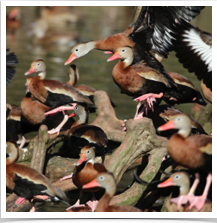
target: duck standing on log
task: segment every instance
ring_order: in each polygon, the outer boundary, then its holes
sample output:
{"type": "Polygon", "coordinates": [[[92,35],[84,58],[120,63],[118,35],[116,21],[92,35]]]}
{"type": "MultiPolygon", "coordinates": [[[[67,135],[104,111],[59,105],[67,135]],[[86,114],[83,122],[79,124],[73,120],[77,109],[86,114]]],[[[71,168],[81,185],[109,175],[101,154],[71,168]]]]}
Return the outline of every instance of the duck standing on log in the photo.
{"type": "MultiPolygon", "coordinates": [[[[54,80],[49,80],[45,79],[46,75],[46,66],[43,60],[39,59],[32,62],[31,67],[24,75],[28,75],[36,72],[37,76],[30,81],[29,85],[29,89],[32,95],[38,100],[47,106],[51,107],[51,109],[55,109],[52,112],[46,113],[47,115],[61,111],[68,110],[73,110],[76,102],[80,103],[84,103],[91,107],[96,107],[89,98],[83,95],[79,92],[73,87],[67,84],[60,81],[54,80]]],[[[62,123],[55,129],[48,131],[49,134],[53,134],[55,133],[59,134],[59,132],[63,125],[67,122],[69,116],[64,113],[64,119],[62,123]]]]}
{"type": "Polygon", "coordinates": [[[96,156],[101,156],[102,158],[102,163],[104,163],[105,155],[106,153],[110,153],[112,152],[110,148],[108,146],[108,140],[107,136],[103,130],[101,128],[94,125],[87,125],[89,113],[88,108],[87,108],[79,104],[75,106],[74,111],[70,116],[78,116],[79,118],[78,120],[74,122],[70,129],[69,128],[68,134],[71,145],[77,149],[86,145],[89,144],[93,146],[96,154],[96,156]]]}
{"type": "MultiPolygon", "coordinates": [[[[21,204],[28,200],[32,203],[34,198],[42,200],[53,201],[60,201],[69,205],[67,202],[67,198],[64,192],[59,188],[52,184],[48,178],[41,174],[37,171],[35,169],[18,164],[15,163],[19,157],[18,147],[15,141],[7,141],[6,144],[6,153],[9,157],[6,157],[6,185],[8,189],[9,189],[19,196],[21,197],[17,199],[16,204],[21,204]]],[[[32,206],[30,212],[34,212],[36,207],[32,206]]]]}
{"type": "Polygon", "coordinates": [[[167,148],[168,152],[171,157],[177,164],[182,166],[188,168],[196,173],[196,177],[194,182],[189,192],[186,196],[186,200],[188,200],[190,204],[190,210],[194,205],[200,211],[204,205],[212,180],[212,137],[203,134],[199,135],[189,135],[191,130],[191,122],[189,117],[183,114],[179,114],[174,116],[170,121],[163,125],[158,128],[158,131],[164,131],[170,129],[178,129],[178,132],[173,135],[169,140],[167,148]],[[200,196],[194,196],[194,192],[197,187],[200,178],[199,174],[207,175],[207,182],[203,194],[200,196]]]}
{"type": "Polygon", "coordinates": [[[180,171],[172,174],[168,179],[163,182],[159,184],[158,183],[158,188],[162,188],[172,186],[178,186],[179,188],[179,192],[180,192],[178,197],[170,199],[170,202],[177,203],[177,209],[179,210],[182,204],[186,204],[188,201],[186,196],[183,195],[187,195],[189,193],[190,185],[190,178],[187,172],[181,171],[180,171]]]}
{"type": "Polygon", "coordinates": [[[179,99],[182,95],[178,92],[175,84],[171,77],[167,74],[163,74],[152,68],[148,66],[142,61],[138,63],[132,65],[133,59],[133,51],[131,47],[127,46],[128,47],[122,47],[117,49],[113,56],[106,61],[111,61],[116,59],[120,59],[120,60],[113,69],[112,75],[114,82],[118,85],[121,90],[121,92],[131,96],[135,97],[134,101],[138,101],[139,102],[136,113],[135,118],[142,118],[142,111],[138,117],[138,110],[141,101],[147,100],[148,104],[148,110],[150,107],[153,111],[153,104],[156,100],[155,98],[161,99],[158,101],[158,105],[163,97],[171,97],[179,99]]]}
{"type": "MultiPolygon", "coordinates": [[[[79,188],[80,192],[79,198],[75,204],[67,209],[68,210],[75,207],[86,206],[82,204],[80,204],[80,200],[83,194],[83,192],[91,192],[93,193],[99,190],[100,189],[99,187],[95,187],[90,189],[83,189],[82,186],[90,182],[94,179],[95,179],[98,174],[101,173],[107,172],[107,171],[103,164],[98,163],[94,163],[95,157],[95,152],[94,148],[90,145],[86,145],[81,149],[80,154],[80,159],[77,161],[76,166],[76,170],[74,174],[73,173],[69,175],[62,178],[61,181],[71,178],[72,178],[73,183],[79,188]]],[[[98,202],[95,198],[94,193],[93,195],[92,201],[87,202],[87,203],[92,209],[92,211],[94,211],[98,202]]]]}
{"type": "Polygon", "coordinates": [[[141,210],[137,208],[132,206],[122,205],[109,205],[109,203],[116,192],[116,183],[114,177],[111,173],[99,173],[96,178],[90,182],[82,186],[83,189],[88,189],[97,187],[101,187],[105,189],[105,193],[104,194],[100,199],[98,203],[95,211],[98,212],[141,212],[141,210]]]}
{"type": "MultiPolygon", "coordinates": [[[[157,128],[166,123],[170,120],[174,118],[173,117],[179,114],[184,114],[188,116],[190,118],[191,122],[191,134],[207,134],[201,125],[193,119],[191,117],[180,110],[170,105],[165,104],[156,106],[155,107],[154,111],[150,110],[149,109],[148,113],[145,117],[152,119],[154,127],[157,131],[157,128]]],[[[156,134],[167,137],[170,137],[175,133],[178,131],[175,129],[169,129],[171,130],[163,131],[159,131],[161,132],[156,131],[156,134]]]]}
{"type": "MultiPolygon", "coordinates": [[[[52,129],[59,125],[62,121],[64,117],[65,116],[61,113],[57,113],[51,116],[46,116],[45,113],[51,109],[51,108],[42,103],[37,100],[33,100],[33,97],[31,93],[29,92],[27,92],[23,99],[22,98],[21,105],[22,115],[33,125],[39,125],[44,124],[49,128],[47,129],[52,129]]],[[[74,121],[73,118],[71,118],[64,124],[63,128],[68,129],[70,128],[74,121]]]]}

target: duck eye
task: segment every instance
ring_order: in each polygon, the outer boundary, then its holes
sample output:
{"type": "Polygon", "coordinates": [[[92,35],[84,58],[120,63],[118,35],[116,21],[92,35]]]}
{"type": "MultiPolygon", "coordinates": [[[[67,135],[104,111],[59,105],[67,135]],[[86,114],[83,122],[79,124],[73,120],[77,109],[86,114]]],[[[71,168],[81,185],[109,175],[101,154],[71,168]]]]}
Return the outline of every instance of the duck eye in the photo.
{"type": "Polygon", "coordinates": [[[76,110],[79,108],[76,106],[75,109],[76,110]]]}
{"type": "Polygon", "coordinates": [[[39,66],[40,66],[40,63],[36,64],[39,66]]]}
{"type": "Polygon", "coordinates": [[[88,155],[90,152],[90,150],[87,150],[88,155]]]}
{"type": "Polygon", "coordinates": [[[106,178],[104,176],[100,176],[99,179],[101,181],[102,181],[106,178]]]}
{"type": "Polygon", "coordinates": [[[78,48],[76,48],[75,51],[78,52],[78,48]]]}
{"type": "Polygon", "coordinates": [[[178,175],[176,175],[175,178],[178,179],[181,177],[178,175]]]}
{"type": "Polygon", "coordinates": [[[125,49],[122,49],[122,52],[125,52],[125,49]]]}

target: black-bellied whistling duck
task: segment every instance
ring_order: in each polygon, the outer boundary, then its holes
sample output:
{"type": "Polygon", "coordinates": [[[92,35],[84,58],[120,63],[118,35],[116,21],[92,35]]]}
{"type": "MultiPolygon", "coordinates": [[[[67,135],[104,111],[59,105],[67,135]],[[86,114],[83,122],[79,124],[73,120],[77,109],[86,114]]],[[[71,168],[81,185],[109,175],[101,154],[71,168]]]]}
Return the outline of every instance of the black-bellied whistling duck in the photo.
{"type": "Polygon", "coordinates": [[[75,106],[73,115],[75,115],[79,117],[79,119],[73,123],[68,133],[68,135],[72,144],[73,145],[77,145],[76,148],[79,147],[84,146],[88,144],[92,145],[94,147],[96,154],[96,156],[102,156],[102,164],[104,161],[104,155],[107,153],[111,153],[111,151],[109,147],[108,146],[108,140],[107,136],[103,130],[99,127],[92,125],[87,125],[89,113],[88,108],[87,108],[79,104],[75,106]]]}
{"type": "Polygon", "coordinates": [[[67,82],[66,83],[72,86],[77,90],[84,95],[88,96],[92,96],[97,90],[95,88],[85,85],[80,85],[76,86],[77,81],[78,83],[79,77],[79,72],[77,66],[74,64],[70,65],[69,68],[68,73],[70,80],[67,82]]]}
{"type": "Polygon", "coordinates": [[[56,26],[61,24],[62,26],[67,24],[68,22],[72,22],[72,23],[76,22],[80,19],[78,13],[77,15],[74,11],[73,13],[72,7],[68,6],[41,6],[40,9],[40,15],[41,19],[46,20],[48,23],[50,28],[56,27],[56,26]]]}
{"type": "Polygon", "coordinates": [[[101,187],[105,189],[105,193],[100,199],[98,203],[95,211],[98,212],[141,212],[141,210],[137,208],[132,206],[122,205],[109,205],[109,203],[112,198],[116,192],[116,183],[114,178],[112,174],[110,173],[100,173],[102,174],[98,174],[96,178],[92,181],[91,182],[84,185],[83,184],[83,189],[87,189],[95,187],[101,187]]]}
{"type": "MultiPolygon", "coordinates": [[[[35,198],[43,200],[60,201],[65,202],[68,206],[66,194],[59,188],[52,184],[48,178],[41,174],[37,171],[35,169],[18,164],[15,163],[19,156],[18,151],[18,147],[15,141],[7,141],[6,144],[6,153],[9,157],[6,158],[6,185],[8,189],[9,189],[19,196],[20,196],[16,202],[17,205],[22,203],[26,200],[32,201],[35,198]]],[[[34,205],[30,211],[35,211],[34,205]]]]}
{"type": "MultiPolygon", "coordinates": [[[[77,83],[79,79],[79,72],[77,66],[75,64],[71,64],[69,67],[68,73],[70,80],[67,82],[66,83],[72,86],[81,93],[86,96],[88,96],[93,102],[93,97],[94,93],[98,90],[90,86],[86,85],[78,85],[76,86],[77,83]]],[[[110,98],[110,101],[113,107],[115,107],[115,105],[110,98]]]]}
{"type": "Polygon", "coordinates": [[[179,210],[182,204],[186,204],[188,201],[186,197],[187,196],[182,196],[188,194],[190,187],[190,179],[188,173],[183,171],[179,171],[174,173],[165,181],[159,184],[158,183],[158,188],[162,188],[172,186],[179,186],[179,192],[180,192],[178,197],[170,199],[171,202],[177,203],[177,209],[179,210]]]}
{"type": "Polygon", "coordinates": [[[20,143],[20,139],[26,134],[31,132],[38,131],[40,125],[34,125],[27,120],[24,116],[21,108],[15,105],[6,104],[6,141],[13,140],[17,141],[18,145],[20,143]]]}
{"type": "MultiPolygon", "coordinates": [[[[212,34],[203,31],[183,21],[180,25],[177,25],[177,31],[172,34],[174,37],[173,43],[175,52],[176,50],[176,55],[181,63],[183,64],[184,68],[187,68],[189,72],[194,72],[198,79],[202,81],[205,86],[210,90],[208,94],[212,94],[212,34]]],[[[205,98],[210,102],[212,102],[212,96],[207,95],[206,91],[203,91],[203,87],[202,90],[205,98]]]]}
{"type": "Polygon", "coordinates": [[[139,102],[135,118],[137,117],[138,107],[140,106],[140,102],[147,99],[149,107],[153,108],[153,101],[157,100],[154,98],[161,98],[173,96],[173,98],[177,98],[181,97],[180,93],[177,93],[176,89],[177,89],[171,77],[167,74],[163,74],[154,69],[147,66],[142,62],[131,65],[133,61],[133,51],[131,47],[122,47],[118,48],[114,55],[107,60],[110,61],[117,59],[121,59],[115,66],[112,71],[112,75],[114,82],[118,85],[121,90],[121,92],[126,94],[130,96],[136,97],[134,100],[139,102]]]}
{"type": "Polygon", "coordinates": [[[7,104],[6,105],[6,141],[13,140],[18,141],[20,137],[24,134],[21,122],[22,112],[21,108],[15,105],[7,104]]]}
{"type": "Polygon", "coordinates": [[[164,131],[170,129],[178,129],[178,132],[173,135],[169,140],[167,148],[168,148],[168,152],[171,157],[177,164],[193,170],[197,173],[201,173],[208,174],[207,178],[207,182],[202,196],[193,196],[194,192],[199,182],[199,175],[196,175],[196,179],[188,195],[186,195],[190,203],[190,209],[195,205],[199,211],[202,208],[205,202],[212,179],[212,174],[211,176],[212,168],[212,137],[203,134],[199,135],[193,135],[189,136],[191,129],[191,122],[188,116],[180,114],[173,117],[170,121],[163,125],[158,128],[158,131],[164,131]]]}
{"type": "Polygon", "coordinates": [[[177,73],[173,72],[168,72],[169,76],[173,79],[177,87],[178,91],[182,96],[183,97],[173,100],[172,100],[169,98],[165,98],[164,100],[168,103],[174,105],[174,104],[187,103],[197,103],[201,105],[206,105],[206,103],[203,98],[201,94],[191,81],[185,77],[177,73]]]}
{"type": "MultiPolygon", "coordinates": [[[[39,59],[32,62],[30,70],[25,73],[25,75],[28,75],[36,72],[37,76],[30,81],[29,85],[29,89],[32,95],[38,100],[44,104],[50,107],[52,108],[50,109],[57,108],[52,112],[55,112],[74,109],[74,105],[73,104],[77,102],[86,104],[87,106],[91,107],[95,107],[95,106],[91,100],[87,97],[83,95],[79,92],[73,87],[65,83],[55,80],[47,80],[45,79],[46,73],[46,66],[43,60],[39,59]],[[56,108],[59,107],[59,106],[63,106],[65,107],[56,108]],[[70,106],[65,106],[63,105],[69,105],[70,106]]],[[[68,119],[68,115],[65,115],[64,118],[63,122],[57,128],[47,132],[50,134],[54,134],[55,133],[59,134],[59,132],[62,127],[68,119]]],[[[48,113],[51,114],[51,112],[48,113]]]]}
{"type": "MultiPolygon", "coordinates": [[[[92,50],[95,49],[106,51],[112,51],[113,53],[120,47],[128,46],[133,47],[137,44],[144,51],[148,52],[151,50],[160,55],[161,56],[166,57],[169,51],[173,50],[172,41],[170,32],[173,32],[174,27],[175,23],[181,22],[181,19],[184,19],[187,23],[197,16],[204,7],[187,6],[185,7],[167,7],[163,6],[159,7],[153,6],[136,6],[135,11],[132,21],[129,26],[124,32],[112,35],[105,39],[101,40],[85,42],[86,43],[80,43],[73,47],[71,51],[72,52],[69,58],[66,62],[65,65],[70,63],[77,58],[81,57],[85,55],[92,50]]],[[[133,61],[138,62],[142,60],[141,56],[137,52],[138,60],[135,56],[133,61]]]]}
{"type": "MultiPolygon", "coordinates": [[[[176,115],[180,114],[184,114],[183,112],[176,108],[170,105],[165,104],[163,105],[156,105],[154,111],[150,110],[149,110],[145,116],[153,120],[153,124],[156,129],[170,120],[176,115]]],[[[194,134],[207,134],[204,130],[202,126],[197,122],[189,116],[186,114],[190,119],[191,121],[191,133],[194,134]]],[[[169,137],[176,132],[178,131],[173,129],[171,130],[164,131],[162,132],[158,132],[157,130],[157,134],[159,134],[162,136],[169,137]]]]}
{"type": "Polygon", "coordinates": [[[13,7],[9,13],[9,14],[6,15],[6,29],[9,30],[12,42],[15,38],[15,34],[16,30],[20,27],[20,21],[21,17],[20,10],[18,7],[13,7]]]}
{"type": "Polygon", "coordinates": [[[13,53],[9,53],[9,49],[6,49],[6,85],[7,87],[9,83],[10,83],[16,72],[15,68],[14,66],[18,64],[18,60],[16,55],[12,52],[13,53]]]}
{"type": "MultiPolygon", "coordinates": [[[[32,124],[34,125],[43,124],[47,125],[48,129],[52,129],[59,125],[63,119],[64,117],[65,116],[61,113],[58,113],[54,114],[51,116],[47,116],[43,113],[45,113],[51,109],[51,108],[36,100],[31,99],[34,98],[30,92],[27,92],[24,98],[22,99],[21,104],[22,115],[32,124]]],[[[70,128],[74,121],[73,118],[71,118],[64,124],[63,128],[67,129],[70,128]]]]}
{"type": "MultiPolygon", "coordinates": [[[[80,158],[77,162],[76,165],[76,169],[75,173],[65,177],[61,179],[61,181],[67,179],[72,178],[73,183],[78,187],[80,191],[80,195],[78,200],[75,205],[72,206],[66,209],[72,209],[70,208],[75,207],[83,206],[85,205],[80,205],[80,200],[82,196],[83,192],[95,192],[101,188],[96,187],[91,189],[83,189],[82,186],[92,181],[100,173],[107,172],[107,171],[103,164],[98,163],[94,163],[95,157],[95,152],[94,148],[90,145],[86,145],[81,149],[80,154],[80,158]]],[[[88,205],[91,206],[93,212],[95,210],[97,202],[94,198],[94,195],[92,201],[93,202],[88,202],[88,205]]]]}
{"type": "Polygon", "coordinates": [[[43,104],[36,100],[33,101],[33,97],[31,93],[29,92],[28,91],[23,99],[22,98],[21,105],[21,109],[23,114],[27,119],[29,121],[33,124],[38,124],[43,122],[46,118],[46,117],[44,114],[45,112],[50,110],[50,107],[47,106],[43,104]]]}

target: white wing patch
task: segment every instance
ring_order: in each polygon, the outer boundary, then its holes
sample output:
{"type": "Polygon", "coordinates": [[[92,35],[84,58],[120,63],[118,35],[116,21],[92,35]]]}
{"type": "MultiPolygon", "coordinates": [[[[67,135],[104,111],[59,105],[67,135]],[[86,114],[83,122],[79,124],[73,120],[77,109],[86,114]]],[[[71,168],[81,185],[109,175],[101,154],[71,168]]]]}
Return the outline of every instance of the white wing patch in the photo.
{"type": "Polygon", "coordinates": [[[189,42],[189,47],[190,45],[193,50],[198,54],[207,66],[208,64],[208,72],[212,71],[212,46],[207,45],[201,38],[198,33],[198,32],[193,29],[189,30],[191,31],[187,30],[186,32],[187,33],[182,36],[186,38],[184,38],[183,41],[189,42]]]}

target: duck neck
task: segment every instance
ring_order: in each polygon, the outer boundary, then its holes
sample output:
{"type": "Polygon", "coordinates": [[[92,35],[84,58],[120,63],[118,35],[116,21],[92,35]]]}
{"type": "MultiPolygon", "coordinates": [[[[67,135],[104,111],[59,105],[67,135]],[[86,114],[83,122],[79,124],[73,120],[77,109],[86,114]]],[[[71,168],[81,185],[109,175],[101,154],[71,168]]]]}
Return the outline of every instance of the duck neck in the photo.
{"type": "Polygon", "coordinates": [[[37,76],[40,77],[38,78],[42,80],[45,79],[46,75],[46,71],[39,71],[41,72],[37,72],[37,76]]]}
{"type": "Polygon", "coordinates": [[[109,206],[109,202],[110,202],[113,196],[112,194],[112,196],[106,191],[105,193],[99,201],[97,205],[96,211],[101,212],[105,211],[105,209],[109,206]]]}
{"type": "Polygon", "coordinates": [[[74,72],[69,74],[70,80],[69,81],[70,85],[75,86],[77,83],[79,79],[79,74],[77,68],[74,72]]]}
{"type": "Polygon", "coordinates": [[[95,159],[95,157],[93,157],[86,162],[88,163],[92,163],[90,164],[94,165],[95,159]]]}
{"type": "Polygon", "coordinates": [[[85,46],[85,52],[84,50],[85,55],[90,52],[90,51],[94,49],[98,49],[97,46],[97,42],[99,41],[90,41],[84,44],[85,46]]]}
{"type": "Polygon", "coordinates": [[[191,130],[191,128],[182,128],[184,129],[180,129],[178,132],[178,134],[182,136],[183,138],[187,138],[190,134],[191,130]]]}
{"type": "Polygon", "coordinates": [[[131,65],[133,61],[133,57],[128,57],[122,61],[123,67],[123,69],[125,69],[131,65]]]}
{"type": "Polygon", "coordinates": [[[188,194],[190,186],[190,181],[188,184],[180,186],[180,190],[179,188],[180,192],[180,195],[184,195],[188,194]]]}
{"type": "Polygon", "coordinates": [[[87,111],[83,112],[83,113],[79,115],[79,119],[73,123],[72,127],[83,124],[87,124],[88,122],[89,113],[90,112],[87,111]]]}

